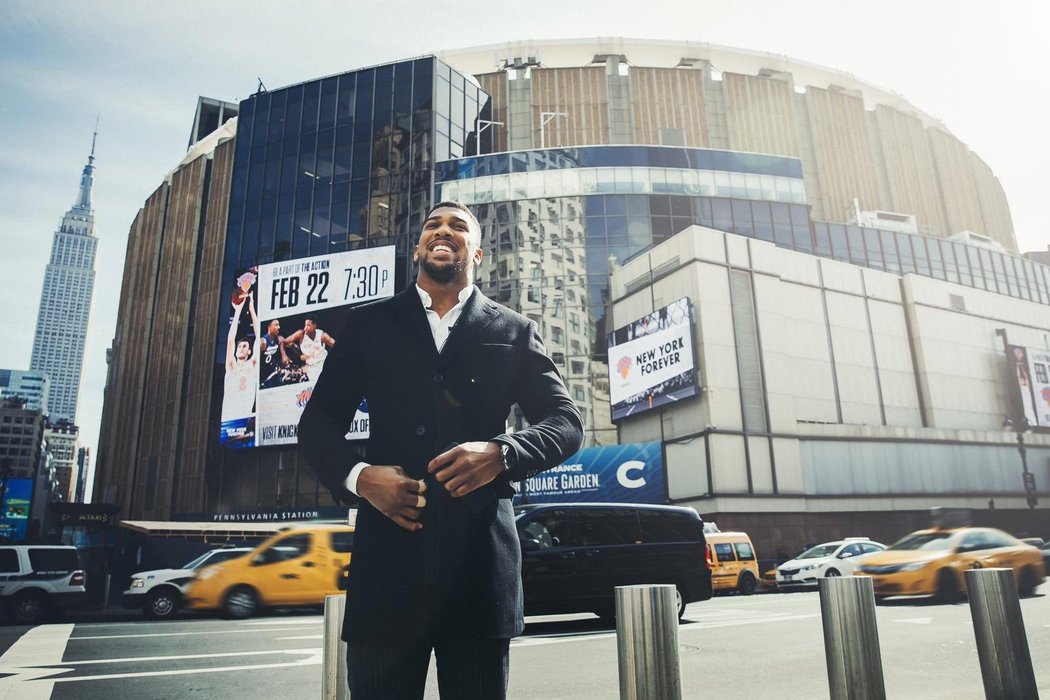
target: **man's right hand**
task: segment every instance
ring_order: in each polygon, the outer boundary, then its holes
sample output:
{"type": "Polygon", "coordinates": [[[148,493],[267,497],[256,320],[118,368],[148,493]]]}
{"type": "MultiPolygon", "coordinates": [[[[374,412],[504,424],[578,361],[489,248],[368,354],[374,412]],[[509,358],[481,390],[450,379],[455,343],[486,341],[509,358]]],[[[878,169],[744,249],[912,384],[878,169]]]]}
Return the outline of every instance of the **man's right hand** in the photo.
{"type": "Polygon", "coordinates": [[[370,465],[362,470],[358,478],[356,489],[359,496],[365,499],[373,506],[404,529],[411,531],[419,531],[423,526],[417,521],[427,501],[423,495],[426,489],[424,481],[409,478],[400,466],[370,465]]]}

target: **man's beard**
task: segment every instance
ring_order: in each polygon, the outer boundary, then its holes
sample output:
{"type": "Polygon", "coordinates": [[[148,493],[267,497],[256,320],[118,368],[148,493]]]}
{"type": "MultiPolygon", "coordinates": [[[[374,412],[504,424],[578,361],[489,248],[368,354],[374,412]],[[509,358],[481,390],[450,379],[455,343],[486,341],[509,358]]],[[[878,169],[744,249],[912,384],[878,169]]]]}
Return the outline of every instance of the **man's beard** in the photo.
{"type": "Polygon", "coordinates": [[[462,260],[456,260],[449,264],[438,264],[432,261],[428,257],[423,257],[420,264],[430,278],[439,283],[448,283],[454,280],[466,271],[468,265],[468,261],[462,260]]]}

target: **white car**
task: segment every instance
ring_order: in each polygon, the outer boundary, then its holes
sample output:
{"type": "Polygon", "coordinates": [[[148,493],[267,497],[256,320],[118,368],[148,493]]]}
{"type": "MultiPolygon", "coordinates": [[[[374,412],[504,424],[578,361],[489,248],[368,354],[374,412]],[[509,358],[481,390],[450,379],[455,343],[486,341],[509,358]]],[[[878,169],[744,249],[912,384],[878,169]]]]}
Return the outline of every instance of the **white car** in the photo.
{"type": "Polygon", "coordinates": [[[188,583],[194,579],[195,570],[245,555],[254,550],[249,547],[228,547],[208,551],[179,568],[152,570],[132,574],[128,589],[123,593],[123,606],[128,609],[142,609],[145,616],[154,619],[165,619],[175,616],[182,604],[184,591],[188,583]]]}
{"type": "Polygon", "coordinates": [[[819,578],[852,575],[858,565],[858,561],[863,555],[884,550],[887,546],[864,537],[851,537],[814,546],[806,550],[793,559],[778,566],[776,570],[777,587],[782,589],[800,586],[815,586],[819,578]]]}
{"type": "Polygon", "coordinates": [[[0,613],[6,612],[12,621],[21,625],[32,625],[41,622],[53,608],[68,609],[83,605],[86,595],[86,574],[77,549],[73,546],[28,545],[0,545],[0,613]]]}

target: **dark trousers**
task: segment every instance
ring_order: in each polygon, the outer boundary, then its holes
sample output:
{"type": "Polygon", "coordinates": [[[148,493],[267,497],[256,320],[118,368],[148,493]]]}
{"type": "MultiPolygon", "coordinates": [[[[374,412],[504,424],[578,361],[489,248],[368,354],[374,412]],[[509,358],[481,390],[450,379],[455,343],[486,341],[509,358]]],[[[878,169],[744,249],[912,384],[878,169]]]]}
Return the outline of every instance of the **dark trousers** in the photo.
{"type": "Polygon", "coordinates": [[[419,700],[423,698],[431,651],[435,653],[440,697],[444,700],[506,700],[509,666],[509,639],[493,639],[449,638],[396,644],[363,642],[349,642],[347,648],[347,666],[351,700],[419,700]]]}

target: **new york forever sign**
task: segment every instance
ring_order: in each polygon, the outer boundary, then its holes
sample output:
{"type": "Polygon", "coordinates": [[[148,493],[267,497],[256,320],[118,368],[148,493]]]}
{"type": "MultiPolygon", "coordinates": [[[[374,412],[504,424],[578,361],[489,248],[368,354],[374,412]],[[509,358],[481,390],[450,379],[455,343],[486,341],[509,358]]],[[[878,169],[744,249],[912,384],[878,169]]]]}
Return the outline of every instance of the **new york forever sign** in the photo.
{"type": "Polygon", "coordinates": [[[689,323],[682,323],[658,330],[609,348],[610,381],[610,401],[614,406],[639,397],[665,382],[693,369],[694,362],[689,323]]]}

